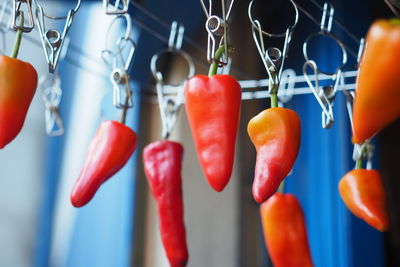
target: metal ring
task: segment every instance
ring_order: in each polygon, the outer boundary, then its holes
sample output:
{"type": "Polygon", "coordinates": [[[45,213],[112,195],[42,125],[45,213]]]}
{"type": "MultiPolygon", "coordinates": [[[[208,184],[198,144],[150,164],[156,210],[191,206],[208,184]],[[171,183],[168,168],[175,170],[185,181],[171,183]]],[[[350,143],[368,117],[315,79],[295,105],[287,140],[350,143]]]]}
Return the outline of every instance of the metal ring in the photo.
{"type": "MultiPolygon", "coordinates": [[[[295,11],[295,20],[293,24],[287,28],[291,28],[293,29],[297,25],[299,17],[299,12],[296,4],[293,0],[289,0],[293,6],[295,11]]],[[[249,2],[248,15],[250,20],[252,24],[252,27],[257,28],[259,28],[258,27],[254,21],[255,21],[252,16],[252,8],[254,0],[251,0],[250,4],[249,2]]],[[[278,38],[285,37],[286,35],[286,31],[283,33],[275,34],[269,33],[263,30],[260,31],[265,35],[269,37],[274,37],[278,38]]]]}
{"type": "Polygon", "coordinates": [[[162,83],[162,75],[157,69],[157,62],[160,56],[165,53],[169,53],[176,54],[184,58],[186,61],[188,65],[189,69],[188,75],[181,83],[177,83],[179,84],[173,86],[178,86],[182,84],[191,77],[195,76],[195,66],[193,61],[191,57],[187,53],[182,50],[177,50],[169,48],[162,50],[151,58],[151,63],[150,65],[151,71],[154,77],[157,81],[158,82],[162,83]]]}
{"type": "MultiPolygon", "coordinates": [[[[58,17],[47,15],[43,10],[43,14],[46,18],[56,20],[63,20],[68,18],[69,16],[70,15],[58,17]]],[[[81,0],[78,0],[77,4],[74,9],[72,9],[67,13],[72,12],[72,14],[75,14],[79,9],[81,5],[81,0]]],[[[38,0],[32,0],[38,8],[38,6],[40,6],[36,1],[38,0]]]]}
{"type": "Polygon", "coordinates": [[[312,39],[318,36],[325,36],[331,39],[337,43],[340,47],[342,51],[342,64],[338,66],[337,70],[335,72],[331,73],[322,71],[317,68],[317,72],[320,73],[327,75],[334,75],[336,74],[338,69],[341,69],[346,65],[347,61],[347,52],[345,47],[343,43],[336,37],[332,34],[328,32],[318,32],[310,35],[305,41],[303,45],[303,54],[306,61],[310,61],[307,50],[308,42],[312,39]]]}
{"type": "Polygon", "coordinates": [[[106,51],[113,56],[115,56],[118,52],[119,51],[113,52],[112,51],[112,50],[107,48],[108,41],[111,29],[114,24],[118,19],[125,18],[126,22],[126,30],[124,35],[125,36],[120,39],[124,39],[128,41],[130,38],[132,26],[131,23],[131,18],[129,14],[123,14],[116,16],[111,22],[108,27],[107,30],[105,38],[104,48],[103,51],[106,51]]]}

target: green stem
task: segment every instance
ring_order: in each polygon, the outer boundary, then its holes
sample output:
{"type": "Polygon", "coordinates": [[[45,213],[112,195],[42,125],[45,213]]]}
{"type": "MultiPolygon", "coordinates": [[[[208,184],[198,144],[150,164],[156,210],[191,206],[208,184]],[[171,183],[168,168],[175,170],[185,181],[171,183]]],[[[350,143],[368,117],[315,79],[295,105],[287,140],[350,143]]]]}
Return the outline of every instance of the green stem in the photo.
{"type": "MultiPolygon", "coordinates": [[[[19,29],[16,34],[16,38],[13,49],[11,56],[13,58],[17,58],[19,51],[21,43],[23,30],[19,29]]],[[[23,27],[24,25],[24,15],[20,13],[20,25],[18,26],[23,27]]]]}
{"type": "Polygon", "coordinates": [[[278,106],[278,98],[277,93],[278,95],[278,90],[277,86],[276,86],[272,83],[272,79],[270,78],[269,86],[270,98],[271,104],[271,108],[279,107],[278,106]]]}
{"type": "Polygon", "coordinates": [[[363,161],[365,157],[366,156],[364,156],[367,151],[367,145],[368,144],[364,143],[361,148],[361,154],[360,158],[356,161],[356,164],[355,169],[361,169],[362,167],[363,161]]]}
{"type": "Polygon", "coordinates": [[[356,161],[356,165],[355,169],[361,169],[362,167],[363,160],[361,159],[360,159],[356,161]]]}
{"type": "Polygon", "coordinates": [[[280,193],[284,193],[285,185],[285,183],[286,179],[284,179],[281,183],[278,189],[279,194],[280,193]]]}
{"type": "Polygon", "coordinates": [[[210,65],[209,74],[207,75],[211,76],[216,74],[217,72],[219,63],[218,63],[222,56],[225,52],[225,46],[221,45],[217,50],[215,54],[213,63],[210,65]]]}
{"type": "Polygon", "coordinates": [[[123,124],[126,124],[126,118],[128,109],[129,99],[129,95],[127,94],[125,98],[125,102],[122,110],[121,118],[120,122],[123,124]]]}

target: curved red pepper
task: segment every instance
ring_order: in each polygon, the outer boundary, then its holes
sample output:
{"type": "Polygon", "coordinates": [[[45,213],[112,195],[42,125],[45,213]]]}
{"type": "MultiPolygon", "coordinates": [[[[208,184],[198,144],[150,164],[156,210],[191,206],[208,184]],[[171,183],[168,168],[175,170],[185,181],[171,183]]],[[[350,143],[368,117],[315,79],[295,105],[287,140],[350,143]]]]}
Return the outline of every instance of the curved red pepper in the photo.
{"type": "Polygon", "coordinates": [[[0,149],[5,147],[9,143],[18,135],[22,128],[31,102],[35,93],[37,85],[37,72],[29,63],[13,58],[1,55],[0,58],[0,149]]]}
{"type": "Polygon", "coordinates": [[[260,204],[274,194],[282,182],[291,170],[297,157],[300,145],[301,129],[300,120],[296,112],[289,109],[276,107],[267,109],[263,111],[251,119],[248,125],[248,133],[257,151],[257,156],[255,169],[255,173],[252,192],[255,200],[260,204]]]}
{"type": "Polygon", "coordinates": [[[362,219],[370,225],[380,231],[386,231],[389,227],[389,222],[386,210],[386,196],[380,173],[376,170],[356,169],[347,173],[339,182],[339,191],[342,198],[349,210],[356,216],[362,219]]]}
{"type": "Polygon", "coordinates": [[[232,77],[228,75],[217,75],[209,76],[199,75],[192,78],[187,82],[185,88],[186,104],[186,110],[195,144],[198,157],[209,184],[218,192],[222,191],[229,181],[232,172],[235,148],[235,143],[239,121],[241,98],[241,89],[239,83],[232,77]]]}
{"type": "Polygon", "coordinates": [[[143,154],[144,169],[148,180],[151,191],[157,202],[160,222],[160,229],[162,241],[169,261],[172,267],[179,267],[186,266],[188,259],[188,253],[186,241],[186,235],[183,217],[182,182],[181,175],[181,165],[183,154],[183,148],[181,144],[166,140],[153,143],[145,147],[143,154]]]}
{"type": "Polygon", "coordinates": [[[276,193],[261,205],[260,210],[264,234],[266,245],[274,267],[309,267],[313,266],[312,259],[308,243],[306,228],[303,213],[300,205],[295,196],[290,194],[286,194],[276,193]]]}
{"type": "Polygon", "coordinates": [[[91,142],[85,164],[78,177],[73,188],[71,196],[71,202],[73,206],[78,207],[86,205],[92,198],[101,185],[103,183],[110,178],[124,166],[135,150],[137,143],[137,137],[135,132],[125,125],[116,121],[106,121],[101,123],[94,138],[91,142]]]}

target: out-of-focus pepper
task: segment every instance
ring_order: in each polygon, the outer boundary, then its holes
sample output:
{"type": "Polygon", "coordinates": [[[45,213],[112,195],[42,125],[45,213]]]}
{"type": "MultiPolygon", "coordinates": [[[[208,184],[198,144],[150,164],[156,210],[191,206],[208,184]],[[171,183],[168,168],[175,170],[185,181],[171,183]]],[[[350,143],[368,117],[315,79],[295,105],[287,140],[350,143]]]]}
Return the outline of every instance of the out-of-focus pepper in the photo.
{"type": "MultiPolygon", "coordinates": [[[[17,58],[22,36],[22,31],[19,29],[11,58],[0,54],[0,149],[5,147],[9,143],[17,136],[23,127],[28,110],[36,90],[38,77],[37,79],[37,71],[28,63],[17,59],[17,58]]],[[[23,16],[21,16],[21,25],[23,25],[23,16]]]]}
{"type": "Polygon", "coordinates": [[[158,206],[158,211],[160,222],[160,229],[162,241],[169,261],[172,267],[181,267],[186,266],[188,259],[188,253],[186,241],[186,235],[183,217],[182,184],[181,173],[181,165],[183,154],[183,148],[181,144],[171,141],[166,140],[153,143],[145,147],[143,155],[144,168],[149,184],[151,191],[157,202],[158,206]]]}
{"type": "Polygon", "coordinates": [[[380,173],[376,170],[356,169],[347,173],[339,182],[339,192],[345,204],[354,215],[360,218],[379,231],[387,231],[389,224],[386,208],[386,197],[380,173]]]}
{"type": "Polygon", "coordinates": [[[91,142],[85,164],[76,181],[71,196],[71,202],[73,206],[78,207],[86,205],[92,198],[101,185],[103,183],[110,178],[124,166],[135,150],[137,143],[137,138],[136,133],[127,126],[117,121],[106,121],[101,123],[94,138],[91,142]]]}
{"type": "Polygon", "coordinates": [[[313,266],[311,254],[309,248],[304,217],[301,207],[295,196],[290,194],[276,193],[260,206],[260,210],[265,241],[272,262],[275,267],[308,267],[313,266]]]}
{"type": "MultiPolygon", "coordinates": [[[[186,110],[198,157],[209,184],[218,192],[222,191],[229,181],[232,172],[235,149],[235,143],[239,121],[241,98],[241,88],[239,84],[232,76],[226,75],[214,75],[217,67],[216,63],[211,66],[209,77],[202,75],[198,75],[188,80],[185,87],[186,104],[186,110]]],[[[224,50],[220,48],[217,52],[221,56],[224,50]]]]}
{"type": "Polygon", "coordinates": [[[300,120],[296,112],[285,108],[273,107],[263,111],[251,119],[248,125],[248,133],[257,151],[257,156],[256,160],[255,173],[252,192],[255,200],[259,203],[263,202],[275,193],[281,183],[291,170],[298,154],[300,143],[301,131],[300,120]]]}
{"type": "Polygon", "coordinates": [[[399,63],[400,53],[400,19],[394,19],[389,21],[385,20],[377,20],[371,27],[367,35],[365,51],[361,60],[357,81],[357,87],[354,101],[353,116],[353,143],[361,143],[370,138],[400,116],[400,67],[399,63]]]}

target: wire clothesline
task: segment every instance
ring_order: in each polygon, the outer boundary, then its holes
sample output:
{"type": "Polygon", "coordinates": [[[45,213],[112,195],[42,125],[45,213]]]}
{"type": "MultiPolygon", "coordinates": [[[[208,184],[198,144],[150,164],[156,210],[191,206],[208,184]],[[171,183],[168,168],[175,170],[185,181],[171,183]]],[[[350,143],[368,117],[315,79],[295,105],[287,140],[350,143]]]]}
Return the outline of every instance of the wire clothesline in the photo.
{"type": "MultiPolygon", "coordinates": [[[[246,77],[246,80],[240,82],[243,89],[257,88],[264,87],[268,87],[268,79],[257,80],[251,78],[248,74],[244,74],[243,72],[232,67],[232,71],[237,72],[242,77],[246,77]]],[[[67,56],[64,61],[97,77],[104,77],[105,80],[109,76],[104,72],[87,67],[80,61],[76,60],[72,57],[67,56]]],[[[171,29],[170,25],[162,19],[150,11],[140,4],[133,0],[129,1],[141,12],[163,27],[167,30],[171,29]]],[[[154,30],[138,19],[132,19],[136,24],[139,27],[164,43],[168,45],[168,38],[164,37],[164,35],[154,30]]],[[[76,54],[85,58],[92,63],[98,63],[102,61],[98,58],[86,52],[78,46],[71,43],[69,47],[69,50],[76,54]]],[[[184,36],[184,40],[186,43],[200,52],[206,54],[205,49],[195,41],[188,36],[184,36]]],[[[359,41],[356,36],[349,31],[345,26],[336,19],[334,19],[334,23],[340,28],[352,39],[359,44],[359,41]]],[[[247,92],[254,98],[262,98],[270,96],[267,91],[259,91],[256,95],[255,92],[247,92]]],[[[30,35],[24,35],[25,38],[36,46],[41,46],[41,42],[30,35]]],[[[300,10],[316,24],[320,25],[318,21],[308,12],[303,8],[297,4],[300,10]]],[[[208,64],[198,58],[193,58],[196,63],[205,68],[208,68],[208,64]]],[[[303,75],[296,76],[296,82],[304,81],[303,75]]],[[[296,94],[305,93],[306,87],[296,88],[300,90],[296,94]]],[[[318,3],[313,0],[310,0],[316,7],[322,10],[322,8],[318,3]]],[[[355,73],[351,71],[343,73],[349,77],[355,73]]],[[[356,54],[347,47],[345,48],[352,54],[356,54]]],[[[310,89],[308,88],[307,93],[311,93],[310,89]]],[[[10,14],[9,9],[6,13],[10,14]]]]}

